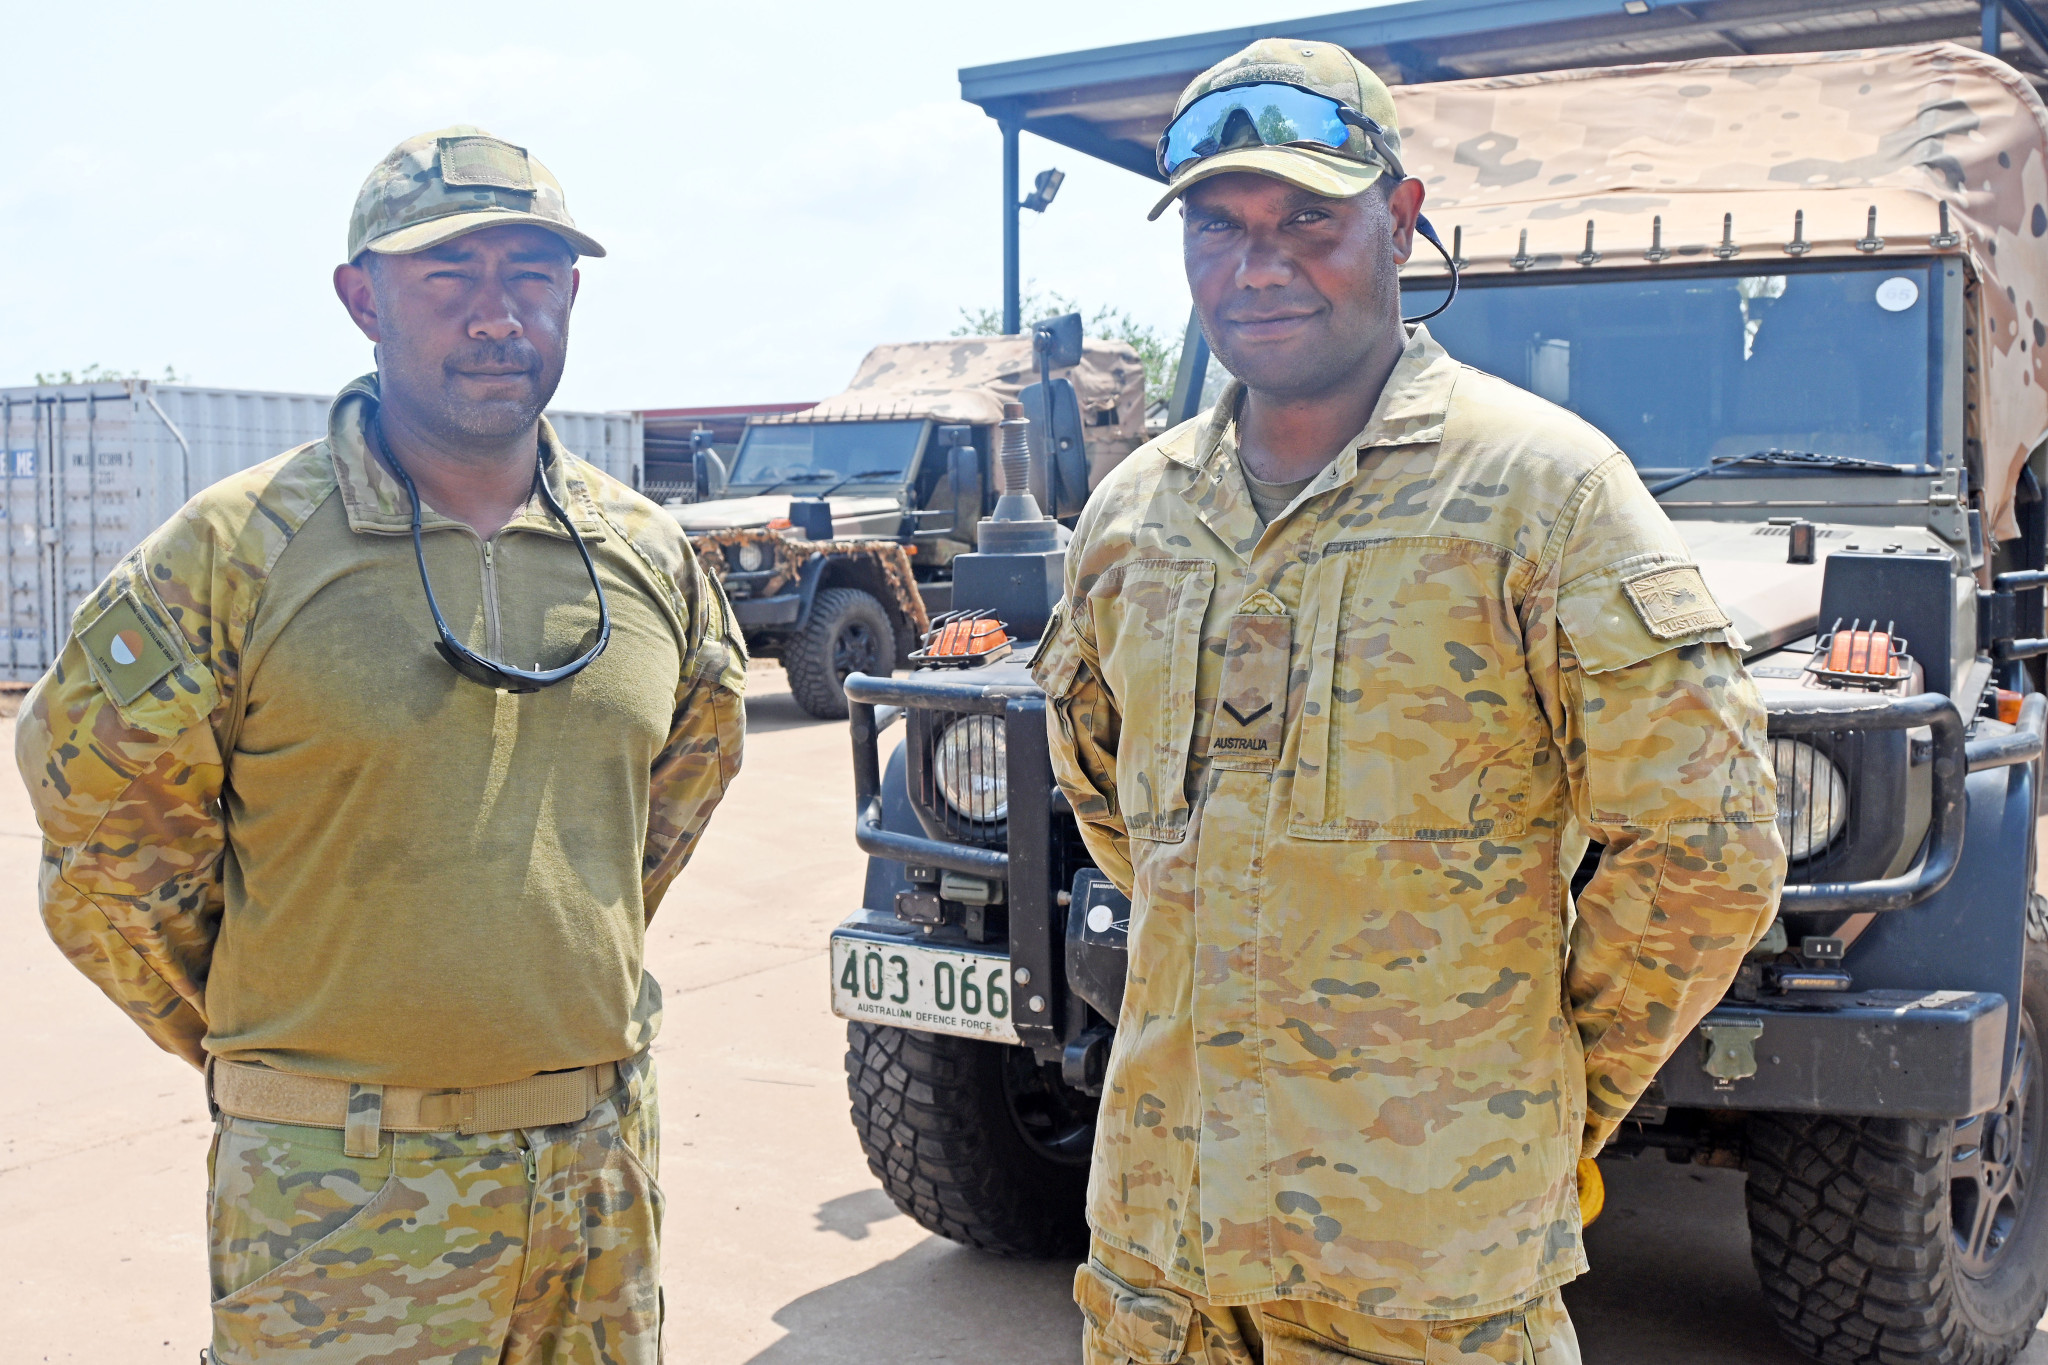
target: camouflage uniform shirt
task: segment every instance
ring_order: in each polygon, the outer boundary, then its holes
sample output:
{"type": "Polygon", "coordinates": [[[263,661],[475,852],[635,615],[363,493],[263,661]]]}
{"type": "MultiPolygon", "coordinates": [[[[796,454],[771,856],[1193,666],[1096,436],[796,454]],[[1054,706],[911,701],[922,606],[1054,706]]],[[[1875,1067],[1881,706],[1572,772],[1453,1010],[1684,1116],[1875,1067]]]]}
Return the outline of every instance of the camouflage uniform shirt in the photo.
{"type": "MultiPolygon", "coordinates": [[[[161,1046],[197,1064],[211,1055],[366,1083],[465,1088],[623,1058],[647,1045],[659,1023],[660,991],[642,969],[643,928],[740,764],[745,653],[717,588],[701,573],[673,518],[562,448],[543,421],[546,478],[592,553],[614,620],[607,652],[571,680],[529,695],[502,694],[460,678],[439,656],[409,532],[410,501],[364,440],[376,382],[365,378],[337,398],[327,437],[206,488],[129,556],[76,612],[71,641],[22,708],[16,754],[46,838],[41,890],[47,928],[68,957],[161,1046]]],[[[470,647],[526,666],[572,658],[597,620],[589,580],[567,533],[535,497],[486,543],[465,525],[424,508],[423,550],[444,615],[470,647]]]]}
{"type": "Polygon", "coordinates": [[[1170,431],[1113,473],[1087,507],[1068,553],[1067,592],[1033,667],[1050,700],[1054,766],[1094,858],[1133,899],[1129,976],[1100,1113],[1088,1213],[1098,1236],[1161,1267],[1173,1284],[1217,1304],[1300,1297],[1396,1318],[1474,1318],[1523,1304],[1583,1271],[1575,1160],[1598,1149],[1768,924],[1784,869],[1762,711],[1727,621],[1625,455],[1575,416],[1454,361],[1418,327],[1360,436],[1268,526],[1252,510],[1234,441],[1235,385],[1209,415],[1170,431]],[[1598,873],[1573,906],[1568,883],[1591,839],[1606,846],[1598,873]]]}

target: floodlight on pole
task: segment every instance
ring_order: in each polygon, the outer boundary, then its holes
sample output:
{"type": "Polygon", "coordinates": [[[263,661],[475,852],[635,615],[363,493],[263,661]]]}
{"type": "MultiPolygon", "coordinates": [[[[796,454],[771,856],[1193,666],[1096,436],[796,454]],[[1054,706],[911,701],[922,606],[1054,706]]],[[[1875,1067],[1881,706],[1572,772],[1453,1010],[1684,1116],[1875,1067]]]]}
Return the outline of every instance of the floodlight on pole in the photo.
{"type": "Polygon", "coordinates": [[[1020,202],[1019,207],[1042,214],[1055,199],[1064,180],[1064,171],[1054,168],[1040,172],[1035,179],[1034,190],[1020,202]]]}

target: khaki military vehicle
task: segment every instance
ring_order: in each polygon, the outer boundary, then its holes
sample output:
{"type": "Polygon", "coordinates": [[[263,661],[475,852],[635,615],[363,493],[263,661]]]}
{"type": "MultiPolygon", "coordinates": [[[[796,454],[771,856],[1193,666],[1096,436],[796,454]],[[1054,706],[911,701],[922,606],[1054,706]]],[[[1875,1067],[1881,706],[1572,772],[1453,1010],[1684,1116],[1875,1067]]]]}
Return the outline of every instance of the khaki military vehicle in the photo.
{"type": "MultiPolygon", "coordinates": [[[[2048,1303],[2048,934],[2034,890],[2048,628],[2048,111],[2017,72],[1971,49],[1935,44],[1865,52],[1743,57],[1396,87],[1407,168],[1429,186],[1428,212],[1462,267],[1462,292],[1430,329],[1453,354],[1584,415],[1629,452],[1747,640],[1746,666],[1765,696],[1790,875],[1777,920],[1726,997],[1675,1052],[1609,1149],[1609,1160],[1651,1157],[1746,1169],[1749,1230],[1763,1292],[1787,1337],[1813,1358],[1842,1365],[2001,1365],[2022,1351],[2048,1303]]],[[[1129,903],[1090,862],[1046,765],[1045,704],[1017,653],[955,620],[905,678],[851,677],[860,845],[872,855],[862,908],[833,932],[833,1008],[849,1021],[849,1097],[872,1167],[903,1210],[940,1234],[1005,1254],[1069,1254],[1083,1243],[1082,1203],[1096,1102],[1121,1011],[1129,903]],[[885,764],[877,736],[899,718],[908,735],[885,764]]],[[[953,604],[998,617],[1028,643],[1051,603],[1011,597],[953,604]]],[[[1405,312],[1418,315],[1444,300],[1446,268],[1425,258],[1404,277],[1405,312]]]]}
{"type": "MultiPolygon", "coordinates": [[[[750,420],[727,471],[710,470],[706,499],[669,508],[725,588],[754,656],[781,658],[798,704],[818,718],[846,716],[842,682],[851,672],[886,674],[915,648],[935,613],[950,610],[953,559],[976,549],[977,525],[993,505],[992,438],[1004,405],[1041,377],[1032,337],[1009,336],[888,344],[870,351],[845,392],[800,412],[750,420]]],[[[1125,343],[1082,342],[1078,363],[1045,371],[1074,385],[1084,438],[1078,447],[1042,462],[1041,502],[1071,520],[1101,476],[1144,441],[1144,366],[1125,343]]]]}

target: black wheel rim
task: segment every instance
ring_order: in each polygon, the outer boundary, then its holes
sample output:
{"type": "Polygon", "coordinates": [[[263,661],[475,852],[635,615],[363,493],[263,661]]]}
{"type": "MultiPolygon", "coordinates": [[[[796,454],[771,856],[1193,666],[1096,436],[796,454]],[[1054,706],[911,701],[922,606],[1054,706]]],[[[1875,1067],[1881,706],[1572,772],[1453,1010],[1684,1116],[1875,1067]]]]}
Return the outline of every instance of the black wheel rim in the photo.
{"type": "Polygon", "coordinates": [[[1008,1048],[1005,1055],[1004,1093],[1018,1131],[1029,1147],[1047,1160],[1061,1165],[1085,1167],[1091,1157],[1097,1104],[1096,1100],[1064,1085],[1051,1066],[1039,1064],[1027,1048],[1008,1048]]]}
{"type": "Polygon", "coordinates": [[[1992,1274],[2015,1237],[2030,1198],[2044,1117],[2041,1111],[2048,1092],[2040,1083],[2038,1042],[2031,1018],[2022,1018],[2008,1091],[1999,1108],[1955,1123],[1949,1169],[1951,1224],[1961,1270],[1979,1280],[1992,1274]]]}
{"type": "Polygon", "coordinates": [[[868,623],[855,620],[844,624],[833,640],[833,670],[836,678],[841,682],[853,672],[875,672],[881,657],[879,638],[868,623]]]}

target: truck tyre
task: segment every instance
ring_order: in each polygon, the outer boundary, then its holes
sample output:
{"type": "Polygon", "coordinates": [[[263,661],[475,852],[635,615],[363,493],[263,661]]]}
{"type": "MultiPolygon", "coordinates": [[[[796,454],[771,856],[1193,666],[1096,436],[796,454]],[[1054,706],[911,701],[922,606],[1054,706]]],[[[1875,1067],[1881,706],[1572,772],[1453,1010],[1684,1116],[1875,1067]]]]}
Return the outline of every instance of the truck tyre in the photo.
{"type": "Polygon", "coordinates": [[[853,1122],[871,1169],[898,1208],[932,1233],[998,1255],[1025,1258],[1080,1257],[1088,1246],[1084,1204],[1096,1101],[1067,1088],[1025,1048],[850,1021],[846,1065],[853,1122]]]}
{"type": "Polygon", "coordinates": [[[2048,1078],[2042,1075],[2042,1044],[2048,1040],[2048,947],[2029,941],[2017,1051],[2005,1100],[1986,1114],[1957,1122],[1772,1114],[1749,1120],[1747,1201],[1754,1263],[1784,1335],[1806,1354],[1829,1365],[2006,1365],[2028,1345],[2048,1303],[2048,1205],[2041,1156],[2048,1138],[2048,1078]]]}
{"type": "Polygon", "coordinates": [[[784,664],[794,698],[805,712],[818,719],[841,719],[849,715],[842,683],[853,672],[887,676],[896,662],[895,629],[882,605],[870,593],[854,588],[830,588],[817,593],[808,622],[784,649],[784,664]]]}

